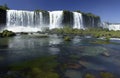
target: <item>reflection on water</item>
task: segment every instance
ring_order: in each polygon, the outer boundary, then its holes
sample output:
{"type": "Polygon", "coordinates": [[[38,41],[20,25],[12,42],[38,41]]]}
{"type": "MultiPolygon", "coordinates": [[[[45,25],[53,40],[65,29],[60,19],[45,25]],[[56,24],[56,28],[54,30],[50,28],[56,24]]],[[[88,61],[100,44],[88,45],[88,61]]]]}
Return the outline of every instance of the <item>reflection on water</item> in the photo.
{"type": "Polygon", "coordinates": [[[59,53],[60,51],[59,47],[58,46],[54,46],[54,45],[59,44],[62,42],[60,38],[52,36],[51,36],[48,38],[36,38],[28,36],[24,36],[25,35],[21,36],[17,36],[12,38],[0,39],[0,45],[1,59],[4,55],[5,60],[4,61],[8,60],[7,61],[7,63],[9,62],[18,61],[30,59],[36,57],[38,57],[44,55],[54,55],[59,53]],[[3,52],[3,56],[2,54],[3,52]]]}
{"type": "MultiPolygon", "coordinates": [[[[65,76],[71,78],[82,78],[82,74],[81,70],[72,69],[76,67],[78,63],[79,65],[84,67],[84,72],[88,71],[86,70],[104,71],[108,71],[120,74],[120,51],[120,44],[111,44],[113,43],[107,44],[102,45],[104,44],[99,45],[91,43],[92,42],[95,40],[91,38],[82,38],[78,36],[74,37],[71,42],[67,42],[63,41],[62,37],[55,35],[51,35],[47,38],[43,38],[33,37],[29,35],[20,35],[10,38],[1,38],[0,41],[0,66],[7,64],[5,65],[7,65],[11,63],[23,61],[28,60],[42,56],[58,55],[60,60],[62,60],[59,62],[65,63],[73,63],[74,65],[68,67],[72,67],[73,68],[71,69],[67,69],[65,73],[64,71],[65,76]],[[101,55],[104,52],[106,52],[110,53],[110,57],[108,57],[101,55]]],[[[116,42],[118,41],[113,41],[116,42]]],[[[71,64],[67,64],[69,65],[71,64]]]]}
{"type": "Polygon", "coordinates": [[[49,45],[56,45],[62,43],[62,39],[56,35],[51,35],[49,38],[49,45]]]}
{"type": "Polygon", "coordinates": [[[60,49],[56,47],[50,47],[49,50],[50,52],[49,53],[54,55],[59,53],[57,52],[60,52],[60,49]]]}
{"type": "Polygon", "coordinates": [[[67,70],[65,74],[67,76],[65,77],[74,78],[82,78],[81,72],[79,71],[71,70],[67,70]]]}
{"type": "Polygon", "coordinates": [[[72,44],[79,44],[81,40],[79,36],[76,36],[74,37],[72,42],[74,43],[72,44]]]}

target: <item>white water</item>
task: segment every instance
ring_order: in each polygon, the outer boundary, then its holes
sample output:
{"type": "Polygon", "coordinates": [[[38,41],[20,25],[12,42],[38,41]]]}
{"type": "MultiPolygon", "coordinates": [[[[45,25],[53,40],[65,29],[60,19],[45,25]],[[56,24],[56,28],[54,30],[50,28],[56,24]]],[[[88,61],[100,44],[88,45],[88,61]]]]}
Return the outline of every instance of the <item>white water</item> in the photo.
{"type": "Polygon", "coordinates": [[[57,28],[61,28],[62,26],[63,13],[63,11],[51,11],[53,12],[49,12],[50,18],[50,29],[57,28]]]}
{"type": "Polygon", "coordinates": [[[82,29],[84,29],[83,23],[82,14],[81,13],[73,12],[74,18],[74,24],[73,28],[82,29]]]}
{"type": "MultiPolygon", "coordinates": [[[[15,10],[7,10],[7,25],[6,29],[14,32],[34,32],[41,31],[45,28],[43,27],[46,27],[46,24],[43,23],[43,16],[42,12],[39,12],[37,13],[33,11],[29,11],[15,10]]],[[[50,22],[47,26],[49,29],[57,28],[61,28],[62,24],[63,15],[63,11],[53,11],[49,12],[49,18],[48,18],[50,22]]]]}
{"type": "Polygon", "coordinates": [[[33,16],[34,18],[34,12],[28,11],[20,11],[14,10],[11,10],[7,11],[7,26],[33,26],[34,25],[34,21],[33,16]]]}
{"type": "Polygon", "coordinates": [[[7,25],[6,29],[14,32],[32,32],[41,31],[42,21],[42,14],[40,11],[39,14],[36,14],[36,13],[32,11],[28,11],[14,10],[7,10],[7,25]]]}
{"type": "Polygon", "coordinates": [[[111,30],[116,30],[114,31],[120,30],[120,24],[113,24],[109,25],[108,29],[111,30]]]}
{"type": "Polygon", "coordinates": [[[115,31],[120,30],[120,23],[111,23],[103,22],[101,26],[102,27],[110,30],[114,30],[115,31]]]}
{"type": "MultiPolygon", "coordinates": [[[[46,25],[43,14],[42,12],[27,11],[17,10],[7,10],[7,25],[6,29],[9,30],[13,31],[14,32],[35,32],[44,30],[45,27],[48,27],[50,29],[57,28],[61,28],[65,25],[62,25],[63,17],[63,11],[49,11],[49,19],[48,17],[49,23],[46,25]]],[[[81,29],[85,29],[83,23],[83,18],[82,14],[77,12],[73,12],[73,28],[81,29]]],[[[95,19],[91,20],[91,22],[94,26],[94,20],[95,19]]],[[[120,27],[118,26],[114,26],[118,28],[114,28],[114,29],[118,29],[119,28],[120,30],[120,27]]],[[[114,27],[110,27],[111,29],[114,27]]]]}

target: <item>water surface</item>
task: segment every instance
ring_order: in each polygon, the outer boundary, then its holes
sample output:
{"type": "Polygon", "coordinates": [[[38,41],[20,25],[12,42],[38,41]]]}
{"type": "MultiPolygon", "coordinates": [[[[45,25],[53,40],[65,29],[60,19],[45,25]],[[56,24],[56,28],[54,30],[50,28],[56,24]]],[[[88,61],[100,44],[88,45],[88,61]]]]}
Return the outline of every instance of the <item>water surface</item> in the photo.
{"type": "Polygon", "coordinates": [[[53,35],[49,35],[49,37],[47,38],[39,38],[38,36],[32,35],[19,35],[14,37],[8,38],[0,38],[0,64],[1,68],[18,62],[21,62],[34,59],[43,56],[50,56],[54,55],[58,57],[58,62],[62,63],[67,64],[68,67],[67,68],[63,73],[64,73],[64,77],[75,78],[82,78],[82,75],[87,72],[91,72],[96,73],[97,70],[97,72],[104,71],[111,72],[118,75],[120,74],[120,52],[120,48],[119,40],[111,40],[111,43],[107,44],[101,44],[93,43],[93,42],[98,39],[88,38],[84,38],[79,36],[75,36],[72,40],[73,41],[68,42],[64,41],[62,37],[61,36],[53,35]],[[105,56],[102,55],[103,52],[107,52],[111,55],[109,57],[105,56]]]}

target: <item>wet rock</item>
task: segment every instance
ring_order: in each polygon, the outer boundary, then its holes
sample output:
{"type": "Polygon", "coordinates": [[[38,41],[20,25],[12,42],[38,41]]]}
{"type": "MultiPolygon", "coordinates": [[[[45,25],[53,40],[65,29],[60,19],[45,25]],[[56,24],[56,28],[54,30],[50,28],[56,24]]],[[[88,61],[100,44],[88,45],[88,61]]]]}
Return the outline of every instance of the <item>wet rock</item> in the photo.
{"type": "Polygon", "coordinates": [[[72,64],[68,64],[68,68],[70,68],[77,69],[81,67],[79,64],[74,64],[70,63],[72,64]]]}
{"type": "Polygon", "coordinates": [[[93,74],[87,73],[85,76],[85,78],[96,78],[93,74]]]}
{"type": "Polygon", "coordinates": [[[14,32],[6,30],[4,30],[0,35],[0,37],[11,37],[16,35],[14,32]]]}
{"type": "Polygon", "coordinates": [[[111,55],[107,52],[103,52],[101,55],[108,57],[111,55]]]}
{"type": "Polygon", "coordinates": [[[81,64],[73,63],[68,63],[67,66],[67,68],[72,69],[77,69],[75,70],[80,69],[84,68],[81,64]]]}
{"type": "Polygon", "coordinates": [[[65,36],[64,39],[64,41],[71,41],[71,38],[69,36],[65,36]]]}
{"type": "Polygon", "coordinates": [[[114,74],[107,72],[101,72],[100,75],[102,78],[116,78],[114,74]]]}
{"type": "Polygon", "coordinates": [[[66,77],[64,78],[82,78],[82,73],[80,71],[72,70],[66,70],[65,75],[66,77]]]}

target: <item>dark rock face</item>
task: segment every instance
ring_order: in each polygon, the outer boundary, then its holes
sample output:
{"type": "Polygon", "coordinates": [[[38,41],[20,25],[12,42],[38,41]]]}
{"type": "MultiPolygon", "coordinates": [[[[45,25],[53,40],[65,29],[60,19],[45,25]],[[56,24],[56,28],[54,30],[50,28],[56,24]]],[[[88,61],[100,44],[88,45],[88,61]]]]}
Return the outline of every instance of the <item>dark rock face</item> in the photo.
{"type": "Polygon", "coordinates": [[[96,28],[94,27],[99,27],[100,25],[100,21],[101,23],[100,17],[87,15],[88,14],[82,14],[83,16],[83,22],[84,26],[88,28],[92,27],[96,28]]]}
{"type": "Polygon", "coordinates": [[[43,23],[46,25],[48,25],[50,22],[49,18],[50,20],[49,12],[45,11],[41,12],[43,13],[43,23]]]}
{"type": "Polygon", "coordinates": [[[38,20],[40,15],[39,12],[42,12],[43,18],[43,23],[44,25],[48,25],[50,23],[49,18],[49,12],[48,11],[40,10],[36,10],[35,13],[37,15],[34,15],[34,25],[39,25],[36,23],[39,23],[37,22],[41,20],[38,20]],[[36,16],[37,16],[37,17],[36,18],[36,16]]]}
{"type": "MultiPolygon", "coordinates": [[[[89,28],[93,27],[96,28],[94,27],[99,27],[101,22],[101,21],[100,17],[90,13],[85,13],[79,12],[77,13],[82,13],[83,20],[83,24],[85,28],[89,28]]],[[[73,12],[64,10],[63,13],[63,18],[62,22],[64,26],[68,26],[72,27],[74,23],[74,17],[73,12]]]]}
{"type": "Polygon", "coordinates": [[[73,24],[73,13],[69,11],[64,10],[63,13],[63,19],[62,23],[66,26],[71,26],[72,28],[73,24]]]}
{"type": "Polygon", "coordinates": [[[5,25],[6,23],[6,10],[0,9],[0,25],[5,25]]]}

